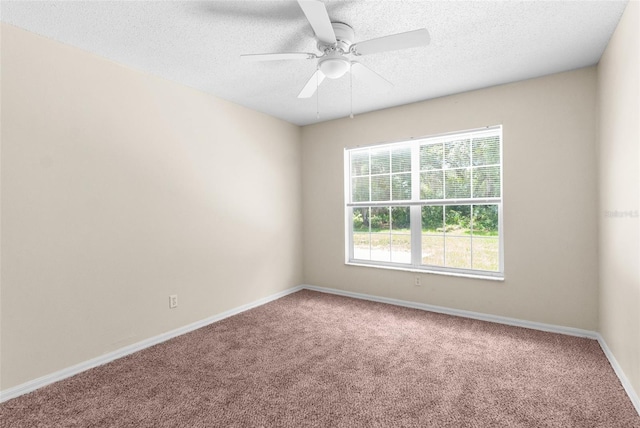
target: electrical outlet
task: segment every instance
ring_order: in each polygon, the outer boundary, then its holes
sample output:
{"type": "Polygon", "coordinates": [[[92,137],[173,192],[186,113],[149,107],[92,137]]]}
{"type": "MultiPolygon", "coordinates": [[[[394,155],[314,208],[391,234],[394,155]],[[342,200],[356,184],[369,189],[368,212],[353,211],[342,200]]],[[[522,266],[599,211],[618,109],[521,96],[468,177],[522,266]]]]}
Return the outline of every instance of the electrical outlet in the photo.
{"type": "Polygon", "coordinates": [[[170,306],[168,307],[172,308],[170,309],[177,308],[178,304],[178,296],[176,295],[170,295],[170,306]]]}
{"type": "Polygon", "coordinates": [[[418,276],[417,275],[414,279],[414,285],[417,286],[421,286],[421,278],[418,276]]]}

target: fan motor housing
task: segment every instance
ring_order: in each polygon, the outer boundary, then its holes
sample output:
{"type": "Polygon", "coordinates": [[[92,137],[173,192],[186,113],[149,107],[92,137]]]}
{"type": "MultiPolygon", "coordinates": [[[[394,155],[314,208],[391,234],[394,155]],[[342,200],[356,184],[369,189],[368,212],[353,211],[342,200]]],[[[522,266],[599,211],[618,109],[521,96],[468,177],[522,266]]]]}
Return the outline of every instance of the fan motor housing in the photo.
{"type": "Polygon", "coordinates": [[[350,47],[353,42],[355,35],[354,31],[352,27],[344,23],[340,22],[332,22],[331,24],[334,31],[337,42],[334,46],[323,44],[319,44],[318,47],[320,51],[324,51],[333,49],[340,50],[344,53],[348,53],[350,47]]]}

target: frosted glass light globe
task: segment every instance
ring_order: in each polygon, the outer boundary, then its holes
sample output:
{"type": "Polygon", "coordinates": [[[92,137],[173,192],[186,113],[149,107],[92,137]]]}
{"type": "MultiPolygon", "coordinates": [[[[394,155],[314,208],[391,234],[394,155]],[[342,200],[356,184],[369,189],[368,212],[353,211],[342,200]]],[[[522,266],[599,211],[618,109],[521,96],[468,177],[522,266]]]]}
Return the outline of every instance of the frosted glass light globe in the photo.
{"type": "Polygon", "coordinates": [[[320,62],[319,67],[323,74],[327,77],[332,79],[336,79],[342,76],[349,70],[350,66],[349,61],[344,58],[340,57],[331,57],[327,58],[320,62]]]}

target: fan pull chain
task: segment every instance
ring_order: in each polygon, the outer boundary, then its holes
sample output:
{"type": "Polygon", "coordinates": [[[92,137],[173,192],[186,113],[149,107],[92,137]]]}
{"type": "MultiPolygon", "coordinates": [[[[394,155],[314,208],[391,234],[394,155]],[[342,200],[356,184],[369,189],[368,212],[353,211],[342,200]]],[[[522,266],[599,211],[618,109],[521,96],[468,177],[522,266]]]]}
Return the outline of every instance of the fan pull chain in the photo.
{"type": "Polygon", "coordinates": [[[317,85],[316,90],[316,102],[317,120],[321,119],[320,118],[319,109],[319,68],[318,66],[316,73],[316,81],[317,85]]]}

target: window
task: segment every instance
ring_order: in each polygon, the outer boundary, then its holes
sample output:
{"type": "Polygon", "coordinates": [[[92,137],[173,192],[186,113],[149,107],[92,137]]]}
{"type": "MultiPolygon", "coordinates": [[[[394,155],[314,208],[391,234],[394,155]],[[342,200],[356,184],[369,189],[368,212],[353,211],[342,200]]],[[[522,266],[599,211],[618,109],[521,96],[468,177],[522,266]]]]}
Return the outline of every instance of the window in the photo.
{"type": "Polygon", "coordinates": [[[362,148],[345,149],[346,247],[348,263],[494,277],[503,277],[502,220],[502,164],[501,153],[502,127],[498,126],[485,129],[362,148]]]}

